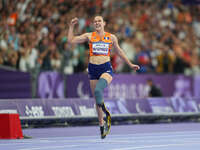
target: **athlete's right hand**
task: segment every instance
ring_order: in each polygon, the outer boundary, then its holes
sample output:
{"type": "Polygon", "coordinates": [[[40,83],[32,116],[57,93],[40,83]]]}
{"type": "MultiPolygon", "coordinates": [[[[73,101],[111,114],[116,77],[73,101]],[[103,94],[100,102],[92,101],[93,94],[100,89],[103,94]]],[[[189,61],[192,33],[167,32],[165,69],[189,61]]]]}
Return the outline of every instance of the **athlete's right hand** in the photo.
{"type": "Polygon", "coordinates": [[[71,26],[73,26],[78,23],[78,18],[76,17],[77,18],[73,18],[70,23],[71,26]]]}

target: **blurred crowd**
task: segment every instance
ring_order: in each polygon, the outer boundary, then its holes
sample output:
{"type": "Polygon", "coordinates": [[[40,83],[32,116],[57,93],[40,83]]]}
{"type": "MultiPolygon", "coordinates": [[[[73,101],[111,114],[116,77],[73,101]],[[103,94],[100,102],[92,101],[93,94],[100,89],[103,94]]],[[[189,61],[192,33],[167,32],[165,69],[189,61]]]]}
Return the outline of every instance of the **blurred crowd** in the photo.
{"type": "MultiPolygon", "coordinates": [[[[73,17],[79,17],[79,23],[75,30],[75,34],[79,35],[85,32],[93,32],[93,19],[95,15],[102,15],[106,23],[105,30],[116,35],[119,40],[119,44],[131,61],[142,66],[138,73],[184,73],[188,75],[192,75],[200,73],[200,63],[199,59],[200,53],[200,6],[187,4],[180,0],[173,1],[173,0],[105,0],[0,0],[0,65],[9,66],[26,72],[54,70],[69,74],[86,71],[88,60],[88,43],[76,45],[68,45],[67,40],[68,24],[73,17]]],[[[117,55],[113,49],[111,59],[113,68],[117,73],[126,72],[133,72],[117,55]]]]}

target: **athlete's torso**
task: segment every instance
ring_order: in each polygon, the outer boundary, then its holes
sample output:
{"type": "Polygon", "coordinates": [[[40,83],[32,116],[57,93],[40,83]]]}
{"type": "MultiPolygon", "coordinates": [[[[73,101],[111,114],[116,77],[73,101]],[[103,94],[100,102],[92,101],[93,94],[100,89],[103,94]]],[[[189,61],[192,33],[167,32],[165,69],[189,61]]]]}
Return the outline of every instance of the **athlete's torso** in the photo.
{"type": "Polygon", "coordinates": [[[92,32],[89,38],[89,62],[93,64],[102,64],[106,62],[110,61],[110,55],[112,47],[112,45],[111,34],[107,32],[105,32],[104,36],[100,37],[96,32],[92,32]]]}

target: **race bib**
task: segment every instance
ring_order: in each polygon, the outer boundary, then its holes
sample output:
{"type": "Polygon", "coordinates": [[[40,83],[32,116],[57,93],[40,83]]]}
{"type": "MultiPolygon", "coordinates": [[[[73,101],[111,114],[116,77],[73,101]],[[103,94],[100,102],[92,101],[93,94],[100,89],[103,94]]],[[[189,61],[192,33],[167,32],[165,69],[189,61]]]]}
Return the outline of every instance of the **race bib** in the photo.
{"type": "Polygon", "coordinates": [[[109,51],[109,43],[99,42],[94,43],[96,42],[92,43],[92,46],[93,54],[100,55],[107,55],[109,51]]]}

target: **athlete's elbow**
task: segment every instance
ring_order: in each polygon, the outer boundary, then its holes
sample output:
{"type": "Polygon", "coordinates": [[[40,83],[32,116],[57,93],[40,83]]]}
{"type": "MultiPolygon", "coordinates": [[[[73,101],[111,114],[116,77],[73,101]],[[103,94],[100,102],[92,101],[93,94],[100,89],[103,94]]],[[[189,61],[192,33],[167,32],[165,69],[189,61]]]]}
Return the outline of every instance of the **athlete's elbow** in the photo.
{"type": "Polygon", "coordinates": [[[122,56],[123,54],[121,50],[117,50],[117,54],[118,56],[122,56]]]}
{"type": "Polygon", "coordinates": [[[72,39],[74,38],[68,38],[68,43],[71,44],[75,44],[74,40],[72,39]]]}

